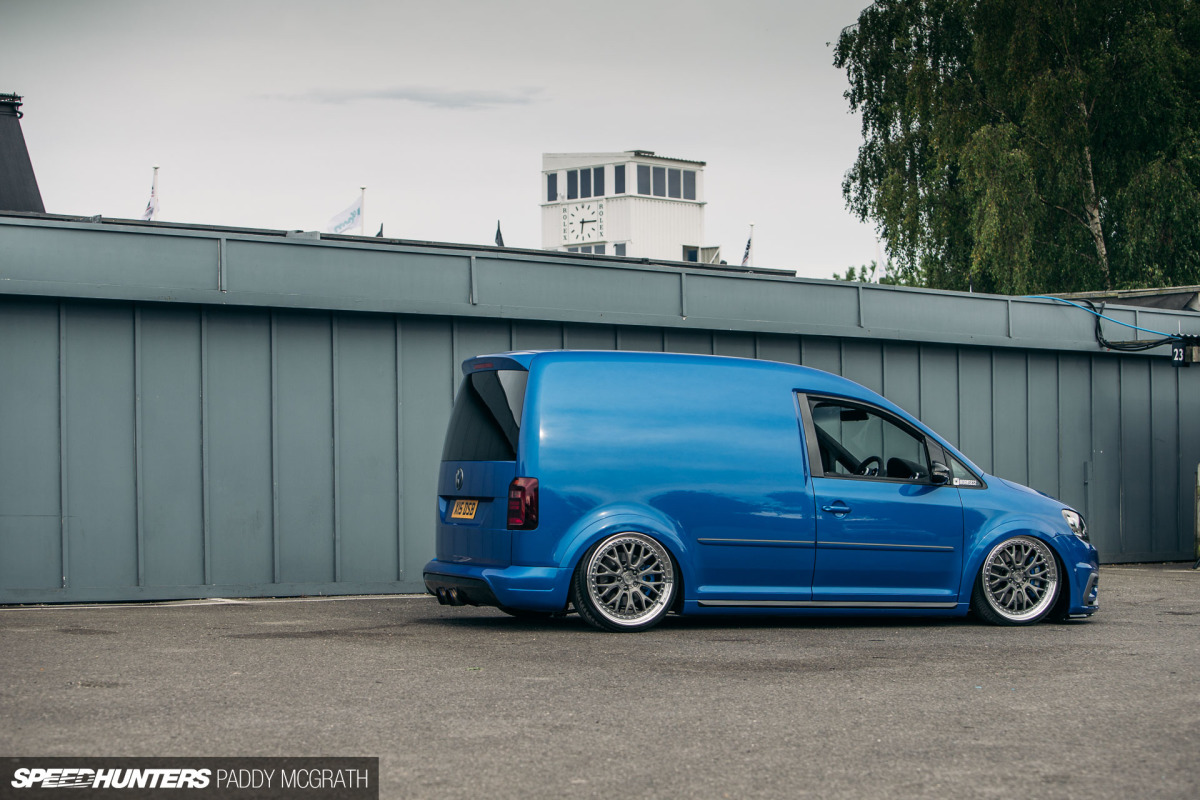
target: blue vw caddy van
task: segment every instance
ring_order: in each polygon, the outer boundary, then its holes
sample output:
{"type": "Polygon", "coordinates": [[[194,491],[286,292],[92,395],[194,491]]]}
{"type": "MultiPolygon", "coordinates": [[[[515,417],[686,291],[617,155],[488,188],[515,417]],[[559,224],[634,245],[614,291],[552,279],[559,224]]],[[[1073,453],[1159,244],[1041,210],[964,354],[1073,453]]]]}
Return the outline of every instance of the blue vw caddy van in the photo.
{"type": "Polygon", "coordinates": [[[506,353],[469,358],[445,440],[438,485],[436,557],[424,567],[425,587],[446,605],[492,605],[518,616],[550,616],[574,608],[587,622],[606,631],[644,631],[668,614],[800,613],[964,615],[969,611],[994,624],[1017,625],[1093,614],[1097,609],[1098,560],[1081,516],[1068,506],[1029,488],[986,474],[926,426],[883,397],[849,380],[814,369],[766,361],[662,353],[552,351],[506,353]]]}

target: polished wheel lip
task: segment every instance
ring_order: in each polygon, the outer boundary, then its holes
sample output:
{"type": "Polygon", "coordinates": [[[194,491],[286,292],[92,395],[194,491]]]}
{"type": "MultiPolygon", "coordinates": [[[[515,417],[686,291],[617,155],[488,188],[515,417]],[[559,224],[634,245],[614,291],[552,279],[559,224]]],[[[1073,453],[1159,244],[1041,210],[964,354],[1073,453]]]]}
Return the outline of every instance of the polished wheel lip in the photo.
{"type": "Polygon", "coordinates": [[[986,557],[981,575],[984,597],[993,611],[1011,622],[1022,622],[1036,619],[1048,610],[1057,597],[1058,571],[1055,557],[1047,545],[1036,538],[1022,536],[1009,539],[996,545],[986,557]]]}
{"type": "Polygon", "coordinates": [[[672,560],[666,549],[654,539],[643,534],[631,532],[614,535],[599,545],[586,563],[586,584],[588,595],[596,612],[613,625],[632,627],[640,625],[661,615],[672,599],[675,576],[672,560]]]}

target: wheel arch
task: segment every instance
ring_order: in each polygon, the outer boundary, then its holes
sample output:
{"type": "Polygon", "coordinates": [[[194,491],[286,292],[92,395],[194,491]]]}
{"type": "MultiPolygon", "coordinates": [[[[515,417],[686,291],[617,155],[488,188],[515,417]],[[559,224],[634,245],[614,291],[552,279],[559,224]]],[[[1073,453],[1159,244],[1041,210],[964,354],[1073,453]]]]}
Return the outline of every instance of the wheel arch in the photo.
{"type": "Polygon", "coordinates": [[[963,562],[963,571],[960,582],[959,601],[969,603],[975,583],[985,558],[995,545],[1007,539],[1019,536],[1026,536],[1035,538],[1047,545],[1055,558],[1060,580],[1063,584],[1059,597],[1068,596],[1071,585],[1069,571],[1066,566],[1066,559],[1057,542],[1060,533],[1051,529],[1039,520],[1031,518],[1023,518],[1005,522],[976,537],[970,544],[963,562]]]}
{"type": "Polygon", "coordinates": [[[623,532],[637,532],[653,537],[665,547],[674,561],[679,573],[680,587],[676,594],[678,604],[683,596],[683,589],[690,584],[692,548],[688,546],[677,521],[654,509],[624,504],[617,506],[599,507],[574,524],[562,538],[554,555],[556,563],[562,568],[574,572],[586,552],[595,544],[610,535],[623,532]]]}

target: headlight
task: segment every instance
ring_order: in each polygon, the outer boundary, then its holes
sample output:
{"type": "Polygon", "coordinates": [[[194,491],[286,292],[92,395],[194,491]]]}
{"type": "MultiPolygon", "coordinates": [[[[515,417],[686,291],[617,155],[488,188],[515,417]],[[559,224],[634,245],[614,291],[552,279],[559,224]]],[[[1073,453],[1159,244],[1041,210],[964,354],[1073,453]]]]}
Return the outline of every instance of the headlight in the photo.
{"type": "Polygon", "coordinates": [[[1081,515],[1076,512],[1069,509],[1063,509],[1061,513],[1073,533],[1084,541],[1089,541],[1086,524],[1081,515]]]}

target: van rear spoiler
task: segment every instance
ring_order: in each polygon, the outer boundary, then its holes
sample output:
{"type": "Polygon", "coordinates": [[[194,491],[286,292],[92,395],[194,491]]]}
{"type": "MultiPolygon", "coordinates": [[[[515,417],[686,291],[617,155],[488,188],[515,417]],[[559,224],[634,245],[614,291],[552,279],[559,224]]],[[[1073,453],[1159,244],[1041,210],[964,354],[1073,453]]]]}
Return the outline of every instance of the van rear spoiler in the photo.
{"type": "Polygon", "coordinates": [[[483,370],[500,370],[498,369],[528,371],[528,365],[534,353],[507,353],[503,354],[483,355],[464,360],[462,364],[462,371],[464,375],[483,370]]]}

